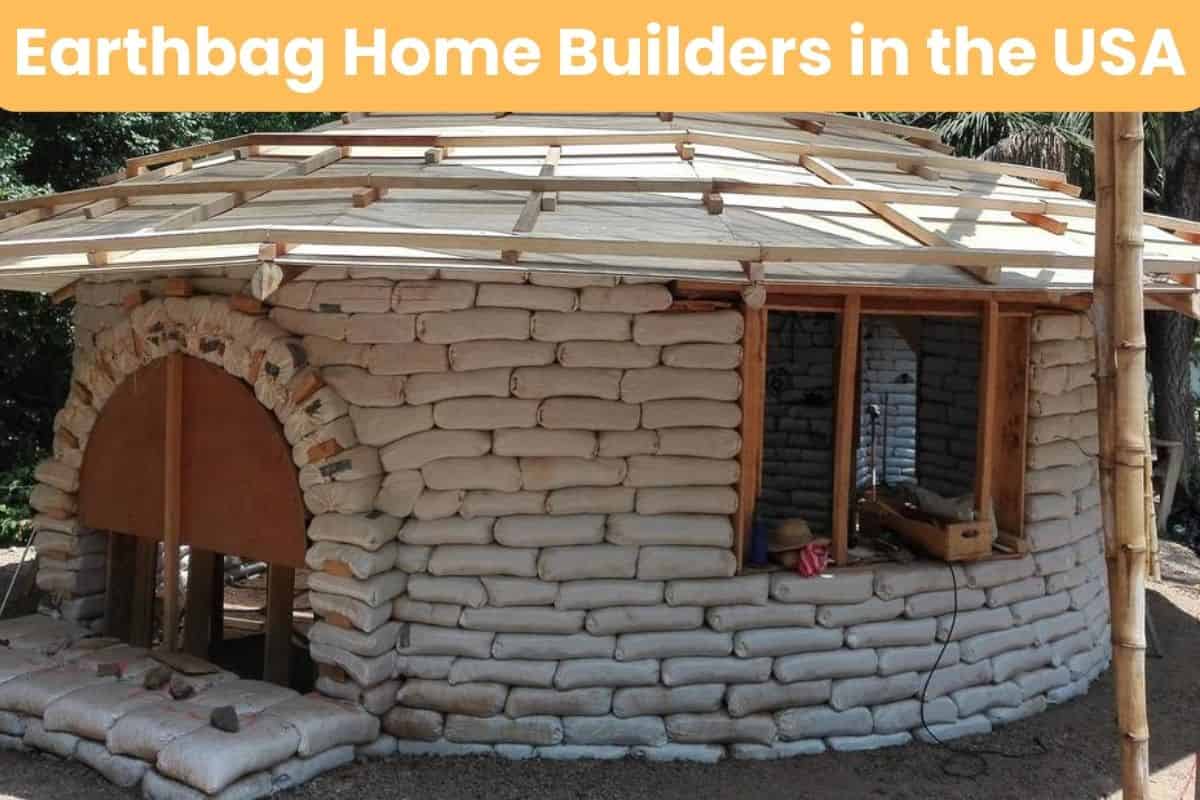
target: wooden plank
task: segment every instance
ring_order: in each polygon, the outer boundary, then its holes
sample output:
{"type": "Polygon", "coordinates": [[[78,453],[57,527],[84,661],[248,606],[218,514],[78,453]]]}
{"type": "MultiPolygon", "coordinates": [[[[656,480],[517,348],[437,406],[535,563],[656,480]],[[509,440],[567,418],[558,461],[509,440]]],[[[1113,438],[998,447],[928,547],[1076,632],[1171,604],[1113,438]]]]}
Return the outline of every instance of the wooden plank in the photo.
{"type": "Polygon", "coordinates": [[[104,622],[104,630],[106,635],[129,641],[132,634],[134,585],[137,561],[137,539],[129,535],[110,531],[108,535],[106,570],[106,584],[104,622]]]}
{"type": "Polygon", "coordinates": [[[833,451],[834,461],[832,527],[833,557],[836,564],[845,565],[848,559],[848,540],[850,521],[850,503],[853,484],[854,438],[857,415],[857,384],[859,354],[861,297],[852,294],[846,298],[841,314],[840,327],[833,451]]]}
{"type": "Polygon", "coordinates": [[[740,370],[742,382],[741,406],[742,410],[741,432],[742,446],[739,456],[740,469],[738,510],[735,520],[735,554],[740,570],[744,565],[752,529],[757,498],[760,490],[764,441],[767,314],[765,309],[743,305],[742,312],[744,320],[743,355],[740,370]]]}
{"type": "Polygon", "coordinates": [[[46,219],[53,215],[53,205],[31,207],[18,211],[10,216],[0,219],[0,233],[5,233],[46,219]]]}
{"type": "Polygon", "coordinates": [[[1067,223],[1042,214],[1031,213],[1018,211],[1013,211],[1011,215],[1022,221],[1046,231],[1059,236],[1064,235],[1068,229],[1067,223]]]}
{"type": "Polygon", "coordinates": [[[95,219],[106,215],[127,206],[127,202],[124,198],[116,197],[103,199],[88,205],[82,209],[84,216],[88,219],[95,219]]]}
{"type": "Polygon", "coordinates": [[[999,323],[999,359],[996,390],[997,402],[991,436],[991,451],[994,457],[991,492],[994,501],[997,529],[1021,540],[1024,534],[1025,469],[1026,463],[1031,319],[1024,317],[1002,317],[999,323]]]}
{"type": "Polygon", "coordinates": [[[1001,371],[1001,340],[999,304],[994,299],[985,302],[980,323],[981,344],[977,400],[978,406],[974,495],[975,499],[976,519],[985,521],[991,517],[993,506],[993,482],[997,456],[996,433],[999,405],[998,394],[1003,388],[1000,383],[1001,371]]]}
{"type": "Polygon", "coordinates": [[[264,680],[286,686],[290,680],[291,643],[295,574],[294,568],[272,563],[268,569],[267,578],[266,642],[263,671],[264,680]]]}
{"type": "MultiPolygon", "coordinates": [[[[903,212],[886,203],[873,201],[860,203],[866,208],[905,234],[926,246],[957,249],[958,245],[949,239],[926,227],[922,221],[903,212]]],[[[852,187],[857,185],[856,181],[850,176],[822,159],[803,155],[799,161],[802,166],[828,183],[832,184],[852,187]]],[[[984,283],[996,283],[999,279],[1001,270],[999,266],[981,267],[968,267],[959,267],[984,283]]]]}
{"type": "MultiPolygon", "coordinates": [[[[529,195],[512,229],[514,233],[527,233],[534,230],[539,216],[544,209],[547,199],[552,197],[551,210],[557,210],[557,193],[548,194],[540,190],[532,190],[529,195]]],[[[553,176],[561,157],[561,147],[551,146],[548,150],[543,164],[538,172],[541,177],[553,176]]],[[[502,249],[501,254],[501,262],[508,264],[518,264],[520,259],[520,251],[513,249],[502,249]]]]}
{"type": "Polygon", "coordinates": [[[199,658],[208,658],[212,641],[214,601],[219,597],[223,586],[221,570],[222,558],[214,552],[193,547],[190,551],[188,581],[182,644],[183,651],[199,658]]]}
{"type": "Polygon", "coordinates": [[[182,492],[183,385],[184,357],[178,353],[170,353],[166,361],[165,429],[163,476],[164,485],[163,496],[164,603],[163,616],[163,647],[169,651],[176,650],[179,615],[179,547],[181,542],[182,492]]]}

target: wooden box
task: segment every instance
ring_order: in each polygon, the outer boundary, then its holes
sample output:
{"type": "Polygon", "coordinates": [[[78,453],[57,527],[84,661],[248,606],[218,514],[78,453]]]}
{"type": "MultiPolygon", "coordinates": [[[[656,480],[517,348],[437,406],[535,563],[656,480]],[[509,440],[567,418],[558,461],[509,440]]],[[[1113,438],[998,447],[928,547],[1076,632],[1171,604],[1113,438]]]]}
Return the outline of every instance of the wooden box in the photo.
{"type": "Polygon", "coordinates": [[[972,561],[989,556],[992,551],[992,521],[951,522],[940,521],[930,517],[918,518],[904,515],[881,501],[863,500],[863,513],[876,516],[881,526],[897,533],[915,548],[929,555],[948,562],[972,561]]]}

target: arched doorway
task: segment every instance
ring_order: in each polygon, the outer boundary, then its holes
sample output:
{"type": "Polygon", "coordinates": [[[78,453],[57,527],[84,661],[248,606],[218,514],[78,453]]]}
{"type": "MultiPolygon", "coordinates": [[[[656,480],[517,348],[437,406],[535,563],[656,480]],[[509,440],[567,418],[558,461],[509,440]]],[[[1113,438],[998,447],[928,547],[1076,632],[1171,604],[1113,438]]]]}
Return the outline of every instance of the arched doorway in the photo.
{"type": "Polygon", "coordinates": [[[105,405],[90,435],[80,476],[79,515],[85,526],[110,531],[106,624],[109,633],[143,646],[151,644],[157,545],[163,538],[167,474],[168,433],[173,415],[178,431],[178,526],[180,543],[192,547],[182,644],[185,651],[206,659],[222,632],[223,555],[234,555],[269,563],[263,678],[287,684],[289,675],[294,569],[305,564],[305,511],[290,448],[274,415],[259,403],[249,385],[202,359],[176,354],[156,360],[127,376],[105,405]],[[175,369],[183,391],[168,392],[170,369],[175,369]]]}

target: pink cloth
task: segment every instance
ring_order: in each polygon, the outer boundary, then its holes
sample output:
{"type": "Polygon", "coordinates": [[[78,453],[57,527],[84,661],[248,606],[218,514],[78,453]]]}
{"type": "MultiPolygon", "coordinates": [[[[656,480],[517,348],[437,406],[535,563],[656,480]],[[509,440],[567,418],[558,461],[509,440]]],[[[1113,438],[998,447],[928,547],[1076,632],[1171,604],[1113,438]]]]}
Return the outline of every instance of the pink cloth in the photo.
{"type": "Polygon", "coordinates": [[[828,565],[829,561],[829,550],[827,544],[816,542],[810,542],[801,549],[800,556],[795,565],[795,571],[802,576],[811,577],[823,573],[828,565]]]}

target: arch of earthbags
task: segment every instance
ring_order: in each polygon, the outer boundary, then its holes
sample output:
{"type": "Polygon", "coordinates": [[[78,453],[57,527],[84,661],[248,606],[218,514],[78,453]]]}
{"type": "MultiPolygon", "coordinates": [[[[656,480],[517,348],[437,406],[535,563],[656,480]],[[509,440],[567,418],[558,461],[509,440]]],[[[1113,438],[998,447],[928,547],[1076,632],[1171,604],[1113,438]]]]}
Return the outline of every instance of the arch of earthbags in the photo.
{"type": "MultiPolygon", "coordinates": [[[[349,419],[349,405],[310,362],[302,340],[263,315],[246,314],[233,308],[228,298],[215,296],[153,298],[133,308],[124,319],[96,333],[91,341],[77,343],[70,393],[55,419],[53,456],[37,466],[31,504],[36,512],[35,527],[57,537],[80,537],[89,533],[76,518],[79,477],[90,434],[111,395],[124,380],[157,359],[177,352],[212,363],[251,387],[258,401],[275,415],[291,448],[300,486],[310,514],[309,532],[326,511],[339,510],[347,524],[369,526],[378,514],[366,506],[353,510],[335,508],[338,482],[353,479],[359,470],[380,472],[378,449],[358,442],[349,419]]],[[[320,547],[306,531],[310,566],[320,547]]]]}

